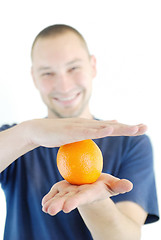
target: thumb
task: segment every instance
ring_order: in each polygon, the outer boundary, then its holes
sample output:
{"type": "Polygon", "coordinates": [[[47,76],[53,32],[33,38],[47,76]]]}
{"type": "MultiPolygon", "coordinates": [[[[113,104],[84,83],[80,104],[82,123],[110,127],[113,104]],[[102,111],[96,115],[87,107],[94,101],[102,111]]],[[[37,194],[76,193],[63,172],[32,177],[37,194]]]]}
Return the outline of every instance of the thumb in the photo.
{"type": "Polygon", "coordinates": [[[118,179],[110,183],[110,190],[116,194],[123,193],[121,194],[128,192],[132,190],[133,186],[133,185],[129,180],[125,179],[118,179]]]}

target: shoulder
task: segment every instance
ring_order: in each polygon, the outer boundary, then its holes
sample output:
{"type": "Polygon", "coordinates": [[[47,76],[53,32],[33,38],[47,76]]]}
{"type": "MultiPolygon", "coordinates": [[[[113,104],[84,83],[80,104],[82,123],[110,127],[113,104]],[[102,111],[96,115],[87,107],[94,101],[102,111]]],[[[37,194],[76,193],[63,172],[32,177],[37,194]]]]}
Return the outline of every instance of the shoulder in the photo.
{"type": "Polygon", "coordinates": [[[136,136],[129,137],[129,142],[131,147],[134,147],[139,144],[140,145],[144,146],[148,146],[151,147],[151,141],[149,136],[145,134],[144,135],[136,136]]]}
{"type": "Polygon", "coordinates": [[[137,136],[133,137],[129,137],[126,143],[125,142],[126,156],[127,154],[128,158],[135,159],[139,158],[143,160],[144,159],[146,159],[147,162],[148,158],[151,162],[153,152],[152,150],[152,146],[151,141],[149,137],[149,136],[144,134],[144,135],[137,136]]]}
{"type": "Polygon", "coordinates": [[[18,124],[14,123],[12,124],[4,124],[1,126],[0,127],[0,131],[3,131],[8,129],[18,124]]]}

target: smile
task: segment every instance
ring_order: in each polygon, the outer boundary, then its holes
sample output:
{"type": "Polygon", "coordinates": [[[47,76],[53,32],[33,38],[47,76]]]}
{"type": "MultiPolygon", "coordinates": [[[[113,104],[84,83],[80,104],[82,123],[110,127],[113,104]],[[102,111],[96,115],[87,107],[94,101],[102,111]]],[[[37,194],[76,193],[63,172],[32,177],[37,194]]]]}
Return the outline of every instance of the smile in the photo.
{"type": "Polygon", "coordinates": [[[78,93],[77,93],[73,95],[65,97],[57,97],[53,98],[54,101],[61,105],[66,106],[75,104],[79,99],[79,98],[81,94],[80,92],[78,93]]]}

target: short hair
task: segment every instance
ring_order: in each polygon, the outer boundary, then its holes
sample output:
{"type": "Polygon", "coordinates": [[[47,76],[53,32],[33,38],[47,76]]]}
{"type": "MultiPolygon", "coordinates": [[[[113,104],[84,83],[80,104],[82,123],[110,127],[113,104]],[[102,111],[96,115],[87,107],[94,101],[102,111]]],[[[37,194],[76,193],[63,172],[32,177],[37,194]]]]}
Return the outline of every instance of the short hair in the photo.
{"type": "Polygon", "coordinates": [[[79,32],[74,28],[68,25],[62,24],[54,24],[56,25],[52,25],[45,28],[41,31],[38,34],[35,38],[32,45],[31,52],[31,58],[32,58],[34,46],[38,39],[42,38],[53,37],[60,36],[58,35],[64,34],[68,32],[74,32],[72,33],[76,34],[83,44],[88,54],[89,54],[89,52],[87,44],[84,38],[80,32],[79,32]]]}

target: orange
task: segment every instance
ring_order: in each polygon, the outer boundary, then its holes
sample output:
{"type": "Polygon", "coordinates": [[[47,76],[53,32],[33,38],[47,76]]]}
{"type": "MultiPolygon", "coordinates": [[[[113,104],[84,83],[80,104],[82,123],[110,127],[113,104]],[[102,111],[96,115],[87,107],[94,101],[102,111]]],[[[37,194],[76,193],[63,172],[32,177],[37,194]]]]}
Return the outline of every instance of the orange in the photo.
{"type": "Polygon", "coordinates": [[[103,159],[101,150],[99,148],[93,140],[87,139],[89,140],[85,140],[68,144],[61,146],[58,151],[57,158],[57,163],[58,169],[63,178],[67,181],[72,184],[80,185],[83,184],[87,184],[95,182],[101,174],[103,166],[103,159]]]}

